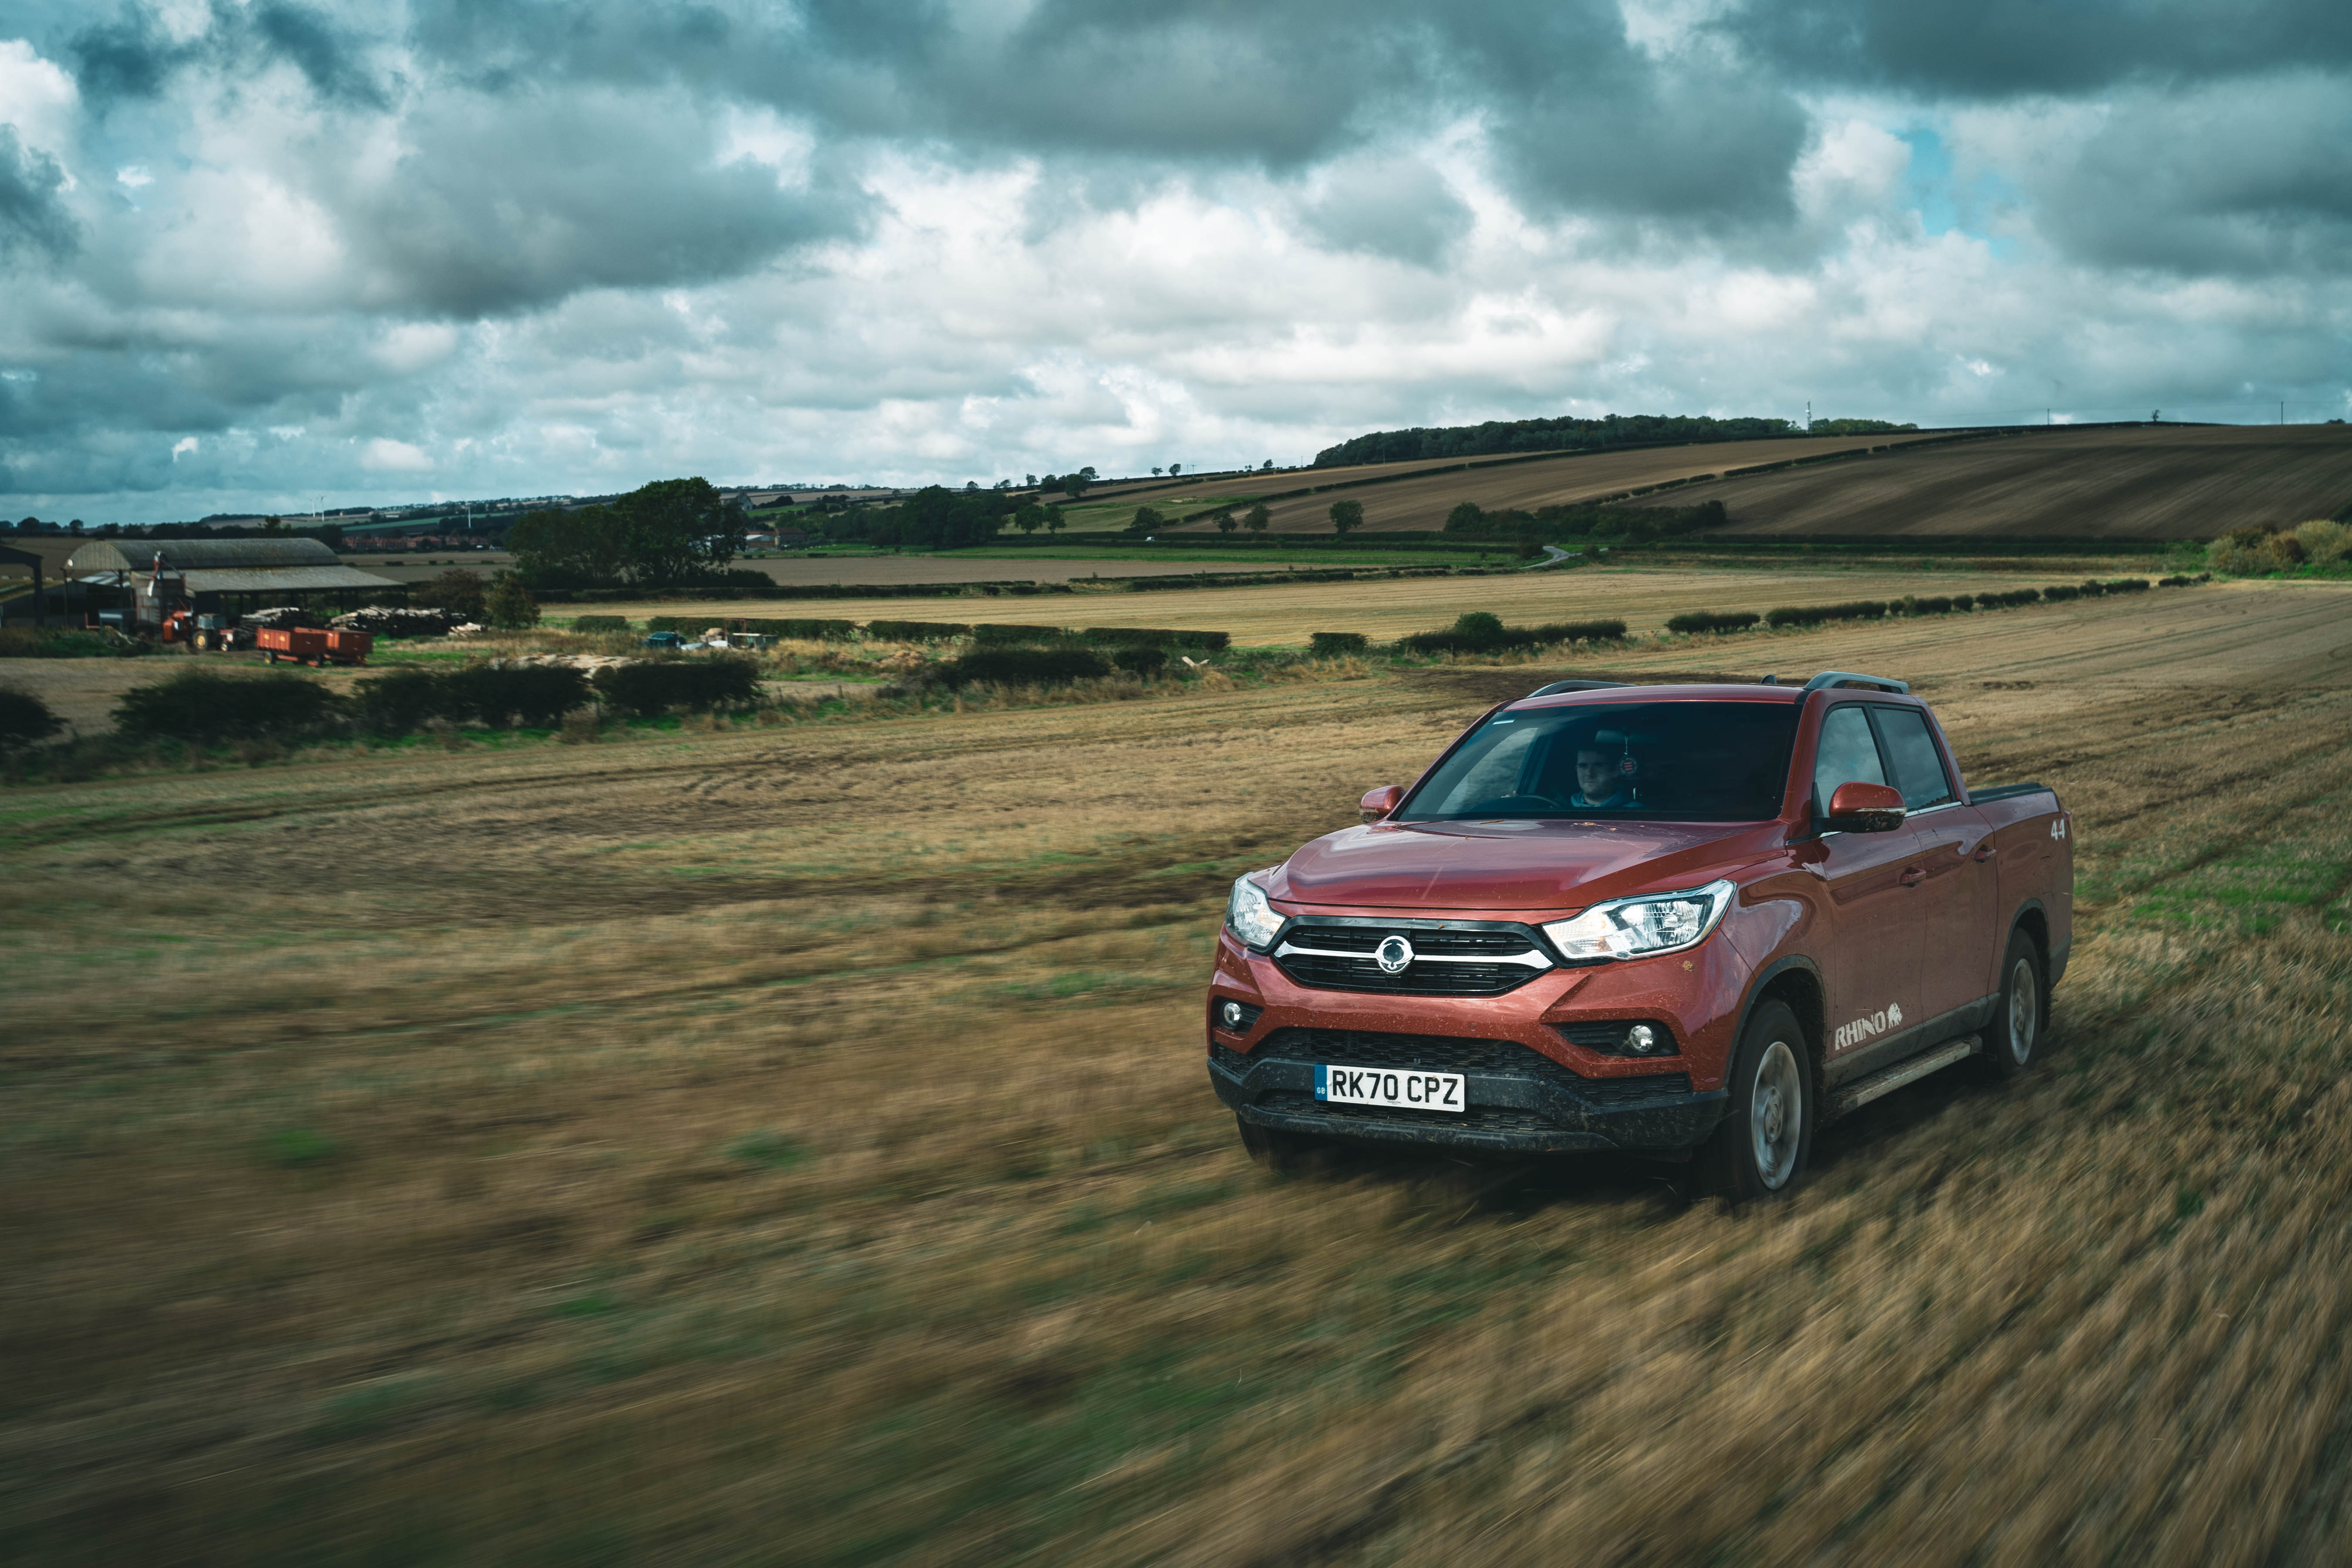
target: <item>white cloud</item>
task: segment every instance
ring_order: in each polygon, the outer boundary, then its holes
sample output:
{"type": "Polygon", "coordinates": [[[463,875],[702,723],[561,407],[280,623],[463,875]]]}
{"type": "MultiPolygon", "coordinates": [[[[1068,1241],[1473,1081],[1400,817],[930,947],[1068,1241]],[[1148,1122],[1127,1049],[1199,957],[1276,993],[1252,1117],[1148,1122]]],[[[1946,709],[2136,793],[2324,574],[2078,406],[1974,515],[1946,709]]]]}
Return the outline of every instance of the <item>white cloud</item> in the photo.
{"type": "Polygon", "coordinates": [[[28,41],[22,39],[0,39],[0,123],[13,125],[26,143],[58,156],[74,149],[80,96],[72,77],[56,63],[38,55],[28,41]]]}
{"type": "Polygon", "coordinates": [[[359,461],[362,468],[372,472],[415,472],[430,470],[436,466],[432,458],[423,448],[409,443],[385,437],[369,439],[362,447],[359,461]]]}

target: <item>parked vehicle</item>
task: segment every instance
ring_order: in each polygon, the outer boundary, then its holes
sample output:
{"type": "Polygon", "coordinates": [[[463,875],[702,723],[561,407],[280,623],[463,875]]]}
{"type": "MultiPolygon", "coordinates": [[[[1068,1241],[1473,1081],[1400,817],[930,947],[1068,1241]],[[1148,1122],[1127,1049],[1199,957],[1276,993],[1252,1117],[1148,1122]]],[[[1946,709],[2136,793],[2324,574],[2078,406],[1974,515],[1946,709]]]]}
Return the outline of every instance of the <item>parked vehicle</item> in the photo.
{"type": "Polygon", "coordinates": [[[643,639],[642,646],[650,648],[681,650],[686,645],[686,639],[678,633],[672,631],[659,631],[649,634],[643,639]]]}
{"type": "Polygon", "coordinates": [[[274,627],[265,626],[255,631],[254,643],[273,665],[285,658],[323,668],[327,664],[364,665],[372,650],[373,637],[365,633],[293,626],[274,627]]]}
{"type": "Polygon", "coordinates": [[[1566,681],[1483,714],[1410,787],[1384,786],[1363,796],[1364,825],[1328,835],[1233,884],[1208,998],[1208,1073],[1254,1154],[1281,1161],[1328,1138],[1506,1153],[1616,1150],[1700,1158],[1707,1183],[1739,1197],[1783,1194],[1800,1178],[1823,1121],[1962,1060],[2005,1079],[2032,1062],[2072,945],[2072,816],[2042,784],[1969,788],[1931,710],[1899,680],[1829,671],[1804,685],[1640,687],[1566,681]]]}

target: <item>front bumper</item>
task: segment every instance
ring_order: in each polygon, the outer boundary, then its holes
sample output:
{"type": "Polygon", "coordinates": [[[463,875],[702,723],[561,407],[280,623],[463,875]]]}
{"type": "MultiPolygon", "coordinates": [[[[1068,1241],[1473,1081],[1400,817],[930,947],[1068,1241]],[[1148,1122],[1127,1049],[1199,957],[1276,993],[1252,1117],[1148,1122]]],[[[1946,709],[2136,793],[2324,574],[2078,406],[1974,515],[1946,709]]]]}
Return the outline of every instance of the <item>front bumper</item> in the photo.
{"type": "Polygon", "coordinates": [[[1217,1097],[1245,1121],[1273,1130],[1352,1141],[1411,1144],[1496,1153],[1685,1150],[1706,1140],[1725,1114],[1727,1090],[1694,1090],[1685,1073],[1664,1073],[1631,1079],[1581,1079],[1562,1070],[1465,1072],[1465,1113],[1451,1116],[1321,1102],[1314,1098],[1315,1065],[1311,1050],[1290,1050],[1269,1041],[1263,1057],[1214,1047],[1207,1066],[1217,1097]]]}

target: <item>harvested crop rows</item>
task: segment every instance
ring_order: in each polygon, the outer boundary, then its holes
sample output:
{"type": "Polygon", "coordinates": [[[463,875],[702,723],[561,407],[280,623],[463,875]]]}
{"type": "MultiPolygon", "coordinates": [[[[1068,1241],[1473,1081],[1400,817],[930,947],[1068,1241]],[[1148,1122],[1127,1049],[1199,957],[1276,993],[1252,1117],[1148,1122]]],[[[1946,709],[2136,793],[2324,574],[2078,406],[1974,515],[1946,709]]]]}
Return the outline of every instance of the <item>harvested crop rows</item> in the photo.
{"type": "Polygon", "coordinates": [[[2163,426],[2031,432],[1699,485],[1656,499],[1656,504],[1684,506],[1720,500],[1730,516],[1729,534],[1958,535],[2210,539],[2239,526],[2266,522],[2284,526],[2336,514],[2352,502],[2352,426],[2163,426]]]}
{"type": "MultiPolygon", "coordinates": [[[[1352,478],[1380,478],[1384,482],[1272,501],[1269,529],[1276,532],[1329,533],[1328,506],[1346,498],[1363,503],[1365,532],[1441,530],[1452,508],[1467,500],[1490,511],[1596,500],[1650,486],[1673,483],[1736,468],[1858,450],[1923,437],[1885,434],[1863,437],[1811,437],[1703,444],[1613,452],[1571,453],[1536,460],[1455,459],[1447,464],[1395,464],[1349,469],[1310,470],[1276,478],[1290,481],[1277,487],[1255,480],[1259,492],[1308,483],[1331,486],[1352,478]],[[1417,469],[1434,467],[1453,469],[1411,478],[1417,469]],[[1402,476],[1391,479],[1381,470],[1393,469],[1402,476]],[[1478,465],[1466,470],[1455,466],[1465,461],[1478,465]]],[[[1188,526],[1193,531],[1212,525],[1200,521],[1188,526]]],[[[1203,498],[1216,494],[1214,487],[1203,487],[1203,498]]],[[[1659,504],[1674,504],[1679,489],[1659,504]]]]}
{"type": "MultiPolygon", "coordinates": [[[[1620,618],[1637,633],[1658,630],[1675,615],[1695,610],[1741,611],[1844,600],[1990,592],[2072,579],[2039,567],[2040,575],[1951,570],[1695,570],[1596,567],[1475,576],[1287,583],[1223,588],[927,600],[849,598],[780,605],[772,600],[688,605],[648,602],[593,608],[638,619],[653,615],[709,616],[712,626],[732,616],[811,615],[862,621],[911,616],[965,623],[1171,626],[1227,631],[1239,646],[1305,646],[1314,631],[1358,631],[1382,641],[1445,626],[1465,611],[1489,611],[1512,623],[1620,618]]],[[[1210,571],[1243,570],[1222,561],[1210,571]]]]}
{"type": "Polygon", "coordinates": [[[1201,976],[1225,880],[1347,819],[1363,787],[1405,776],[1487,701],[1598,664],[1453,667],[1137,701],[118,780],[0,795],[12,889],[0,1197],[9,1395],[0,1405],[0,1546],[13,1561],[1336,1562],[2334,1563],[2352,1552],[2352,1364],[2342,1356],[2352,1238],[2352,1100],[2343,1078],[2352,885],[2352,596],[2333,587],[2247,586],[1958,616],[1661,646],[1620,661],[1681,670],[1766,652],[1784,675],[1855,667],[1915,678],[1949,721],[1971,778],[2049,781],[2078,813],[2081,935],[2045,1062],[2005,1094],[1938,1075],[1838,1126],[1793,1205],[1736,1215],[1683,1199],[1662,1171],[1601,1160],[1506,1171],[1357,1156],[1282,1181],[1244,1163],[1200,1066],[1201,976]]]}

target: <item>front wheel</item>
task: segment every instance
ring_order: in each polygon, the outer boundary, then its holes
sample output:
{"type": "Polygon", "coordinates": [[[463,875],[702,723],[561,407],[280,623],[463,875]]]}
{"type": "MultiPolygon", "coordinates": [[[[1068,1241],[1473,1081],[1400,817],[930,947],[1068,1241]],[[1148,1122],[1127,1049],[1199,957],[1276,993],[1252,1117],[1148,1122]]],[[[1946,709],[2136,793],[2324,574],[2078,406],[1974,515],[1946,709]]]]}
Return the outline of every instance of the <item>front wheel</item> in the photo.
{"type": "Polygon", "coordinates": [[[1983,1058],[1990,1076],[1998,1082],[2016,1077],[2030,1065],[2040,1044],[2046,1013],[2046,993],[2039,949],[2025,930],[2013,931],[2001,965],[2001,986],[1983,1058]]]}
{"type": "Polygon", "coordinates": [[[1750,1019],[1734,1058],[1729,1110],[1712,1136],[1706,1151],[1710,1186],[1734,1202],[1783,1197],[1795,1187],[1809,1160],[1817,1110],[1809,1045],[1801,1025],[1789,1005],[1776,1001],[1762,1005],[1750,1019]]]}

